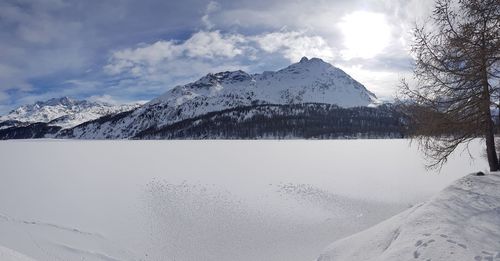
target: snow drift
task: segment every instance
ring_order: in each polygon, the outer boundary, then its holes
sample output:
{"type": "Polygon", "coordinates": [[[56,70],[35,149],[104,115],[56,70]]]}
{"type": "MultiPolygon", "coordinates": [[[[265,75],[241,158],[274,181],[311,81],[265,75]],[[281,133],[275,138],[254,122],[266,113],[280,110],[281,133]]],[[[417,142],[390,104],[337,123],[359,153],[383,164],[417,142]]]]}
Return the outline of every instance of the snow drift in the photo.
{"type": "Polygon", "coordinates": [[[386,261],[417,260],[500,260],[500,174],[496,173],[484,176],[477,176],[472,174],[460,179],[426,203],[415,206],[369,229],[341,240],[337,241],[330,245],[318,259],[318,261],[364,260],[375,261],[382,260],[386,261]]]}

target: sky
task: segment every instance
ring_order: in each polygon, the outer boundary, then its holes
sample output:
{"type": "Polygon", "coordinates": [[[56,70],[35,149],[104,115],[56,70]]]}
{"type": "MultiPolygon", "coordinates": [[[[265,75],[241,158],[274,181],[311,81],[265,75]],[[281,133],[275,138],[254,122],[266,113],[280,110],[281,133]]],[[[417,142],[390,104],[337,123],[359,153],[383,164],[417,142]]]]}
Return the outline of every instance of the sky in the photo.
{"type": "Polygon", "coordinates": [[[0,5],[0,115],[20,105],[62,96],[114,103],[124,103],[149,100],[180,84],[186,84],[209,73],[241,69],[251,73],[259,73],[268,70],[278,70],[298,61],[304,56],[320,58],[344,70],[382,99],[391,99],[401,78],[410,76],[413,64],[410,53],[412,27],[427,17],[433,5],[433,0],[239,0],[140,0],[1,0],[0,5]]]}

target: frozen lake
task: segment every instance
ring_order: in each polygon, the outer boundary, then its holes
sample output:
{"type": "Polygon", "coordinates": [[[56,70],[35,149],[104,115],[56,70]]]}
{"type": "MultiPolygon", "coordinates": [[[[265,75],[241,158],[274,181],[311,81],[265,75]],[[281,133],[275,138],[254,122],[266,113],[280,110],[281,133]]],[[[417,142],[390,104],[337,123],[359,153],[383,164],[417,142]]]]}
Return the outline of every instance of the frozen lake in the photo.
{"type": "Polygon", "coordinates": [[[335,240],[367,228],[419,202],[427,199],[454,180],[471,172],[485,169],[487,165],[480,151],[482,147],[479,143],[472,143],[469,149],[475,160],[471,160],[467,151],[457,153],[439,173],[425,170],[422,154],[406,140],[267,141],[112,141],[25,140],[0,142],[0,245],[17,251],[38,260],[204,260],[209,261],[244,260],[314,260],[326,245],[335,240]]]}

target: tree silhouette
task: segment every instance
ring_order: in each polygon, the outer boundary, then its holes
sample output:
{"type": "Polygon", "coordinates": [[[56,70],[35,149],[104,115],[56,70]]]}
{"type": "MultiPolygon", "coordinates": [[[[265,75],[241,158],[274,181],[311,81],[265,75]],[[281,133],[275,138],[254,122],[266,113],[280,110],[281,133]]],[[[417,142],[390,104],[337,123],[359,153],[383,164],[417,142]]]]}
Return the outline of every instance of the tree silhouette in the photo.
{"type": "Polygon", "coordinates": [[[478,137],[484,138],[490,171],[499,171],[498,157],[495,148],[494,126],[491,109],[499,106],[499,97],[500,21],[500,0],[437,0],[433,13],[428,22],[414,29],[414,42],[412,49],[416,64],[414,72],[416,85],[412,85],[404,80],[400,90],[401,98],[408,100],[403,107],[410,120],[412,137],[417,139],[421,148],[430,160],[429,167],[440,167],[446,162],[449,156],[460,144],[469,142],[478,137]]]}

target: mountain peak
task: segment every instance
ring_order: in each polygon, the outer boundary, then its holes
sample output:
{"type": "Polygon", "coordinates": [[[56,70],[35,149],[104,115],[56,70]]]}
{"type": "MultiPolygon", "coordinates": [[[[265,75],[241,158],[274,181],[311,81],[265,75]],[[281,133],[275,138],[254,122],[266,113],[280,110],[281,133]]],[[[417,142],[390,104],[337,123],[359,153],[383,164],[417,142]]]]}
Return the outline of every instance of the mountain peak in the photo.
{"type": "Polygon", "coordinates": [[[74,126],[88,120],[91,120],[106,115],[136,108],[139,105],[115,105],[117,106],[99,102],[93,102],[86,100],[81,100],[73,99],[65,96],[58,98],[54,98],[44,101],[38,101],[34,103],[21,106],[13,110],[8,114],[0,117],[0,122],[11,120],[30,123],[37,122],[51,122],[57,119],[61,119],[56,123],[54,125],[66,127],[74,126]]]}
{"type": "Polygon", "coordinates": [[[309,59],[309,62],[318,63],[323,63],[331,65],[320,58],[315,58],[317,57],[309,59]]]}
{"type": "Polygon", "coordinates": [[[247,73],[241,70],[236,70],[238,71],[227,71],[215,73],[210,73],[193,83],[193,86],[204,87],[209,87],[213,85],[214,84],[225,82],[241,82],[252,79],[251,78],[251,76],[247,73]]]}
{"type": "Polygon", "coordinates": [[[67,106],[72,104],[77,100],[74,100],[66,96],[58,98],[52,98],[48,100],[44,101],[39,101],[35,102],[36,105],[41,106],[51,106],[62,105],[67,106]]]}
{"type": "Polygon", "coordinates": [[[298,63],[301,64],[323,64],[332,65],[328,63],[321,59],[316,57],[310,58],[310,59],[304,56],[305,57],[302,57],[298,63]]]}
{"type": "Polygon", "coordinates": [[[250,76],[249,74],[241,70],[236,70],[238,71],[229,71],[221,72],[214,74],[215,77],[220,80],[227,79],[231,79],[246,78],[250,76]]]}
{"type": "Polygon", "coordinates": [[[70,102],[74,100],[72,99],[71,98],[67,96],[64,96],[58,99],[62,102],[70,102]]]}
{"type": "Polygon", "coordinates": [[[342,74],[339,69],[328,63],[319,58],[310,58],[304,57],[298,62],[292,64],[285,68],[278,71],[282,73],[303,74],[311,74],[311,76],[315,78],[320,76],[321,73],[325,74],[338,75],[342,74]]]}
{"type": "Polygon", "coordinates": [[[289,67],[298,68],[313,68],[317,69],[322,68],[337,68],[335,67],[329,63],[319,58],[313,57],[315,58],[310,58],[304,57],[297,63],[295,63],[289,66],[289,67]]]}

